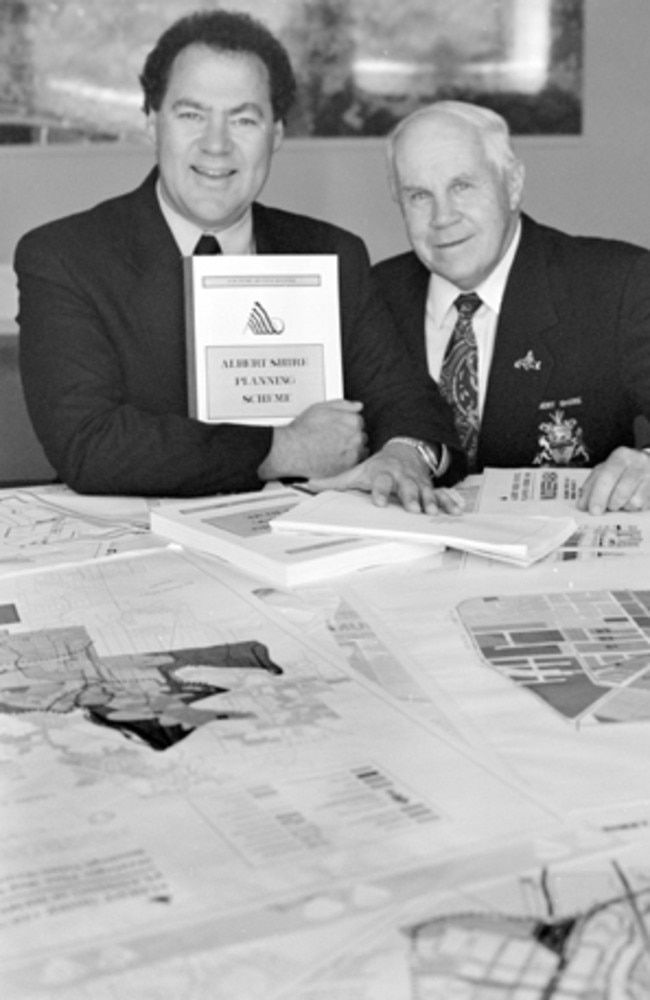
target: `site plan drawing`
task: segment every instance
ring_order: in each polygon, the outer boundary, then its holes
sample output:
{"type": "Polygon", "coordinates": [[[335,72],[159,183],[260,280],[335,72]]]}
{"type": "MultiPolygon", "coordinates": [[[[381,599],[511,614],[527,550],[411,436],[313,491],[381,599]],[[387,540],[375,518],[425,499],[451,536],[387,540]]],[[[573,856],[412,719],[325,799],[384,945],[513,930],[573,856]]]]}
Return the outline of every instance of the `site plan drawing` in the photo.
{"type": "Polygon", "coordinates": [[[517,684],[535,693],[563,716],[575,722],[626,722],[650,719],[650,590],[578,591],[471,599],[459,605],[458,613],[484,661],[517,684]]]}

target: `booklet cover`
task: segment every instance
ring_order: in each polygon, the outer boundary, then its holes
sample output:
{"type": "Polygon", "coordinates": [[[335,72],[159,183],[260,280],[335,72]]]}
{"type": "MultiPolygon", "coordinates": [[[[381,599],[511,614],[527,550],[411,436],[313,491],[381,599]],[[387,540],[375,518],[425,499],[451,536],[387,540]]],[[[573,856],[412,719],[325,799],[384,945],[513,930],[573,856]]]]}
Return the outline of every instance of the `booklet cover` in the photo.
{"type": "Polygon", "coordinates": [[[274,532],[307,531],[319,533],[349,533],[379,538],[390,538],[405,542],[440,545],[505,561],[514,565],[528,566],[554,551],[575,531],[576,522],[570,517],[550,518],[535,516],[464,514],[454,516],[442,514],[410,513],[395,502],[384,508],[376,506],[366,494],[327,491],[306,499],[273,520],[270,525],[274,532]]]}
{"type": "Polygon", "coordinates": [[[337,255],[210,255],[184,258],[189,414],[205,422],[222,422],[279,425],[287,423],[313,403],[343,397],[337,255]]]}
{"type": "Polygon", "coordinates": [[[477,509],[480,513],[578,516],[577,503],[582,488],[592,470],[588,468],[523,467],[519,468],[489,468],[485,468],[481,477],[477,509]]]}
{"type": "Polygon", "coordinates": [[[290,488],[283,488],[161,504],[152,510],[150,519],[152,532],[199,551],[219,557],[234,564],[243,571],[286,586],[308,583],[358,569],[419,558],[442,550],[442,546],[424,546],[330,532],[327,537],[303,531],[284,535],[273,533],[269,526],[273,518],[289,511],[304,499],[304,494],[290,488]]]}

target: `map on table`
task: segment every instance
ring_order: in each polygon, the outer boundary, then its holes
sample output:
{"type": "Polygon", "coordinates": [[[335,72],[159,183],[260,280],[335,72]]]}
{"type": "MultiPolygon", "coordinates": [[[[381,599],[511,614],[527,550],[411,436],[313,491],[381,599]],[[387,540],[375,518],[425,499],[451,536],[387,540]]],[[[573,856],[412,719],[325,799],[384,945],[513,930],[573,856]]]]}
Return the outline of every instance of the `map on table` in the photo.
{"type": "Polygon", "coordinates": [[[516,683],[531,690],[564,717],[577,723],[631,722],[650,719],[650,590],[600,590],[482,597],[461,602],[457,610],[462,622],[483,660],[490,666],[516,683]]]}
{"type": "MultiPolygon", "coordinates": [[[[270,659],[267,647],[254,639],[200,647],[104,657],[98,655],[85,627],[73,627],[0,635],[0,713],[46,712],[64,714],[79,708],[94,723],[113,728],[158,750],[167,749],[201,725],[214,720],[253,717],[250,713],[193,705],[209,696],[228,692],[239,683],[242,671],[261,670],[273,675],[282,674],[282,669],[270,659]]],[[[8,604],[0,607],[0,621],[8,621],[8,604]]]]}

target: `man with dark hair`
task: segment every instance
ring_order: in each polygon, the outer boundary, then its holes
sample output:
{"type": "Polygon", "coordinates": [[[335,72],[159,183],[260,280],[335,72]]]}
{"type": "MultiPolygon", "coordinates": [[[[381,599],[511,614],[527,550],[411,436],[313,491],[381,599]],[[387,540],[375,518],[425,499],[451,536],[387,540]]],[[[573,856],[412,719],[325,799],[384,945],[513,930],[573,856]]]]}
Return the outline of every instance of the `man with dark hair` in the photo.
{"type": "Polygon", "coordinates": [[[433,486],[430,470],[442,472],[455,455],[456,439],[450,412],[427,376],[412,367],[374,288],[366,248],[357,236],[325,222],[262,206],[256,200],[265,184],[296,86],[285,50],[263,25],[246,15],[220,10],[186,16],[166,30],[146,60],[142,76],[148,127],[156,144],[157,166],[137,190],[28,233],[17,246],[21,370],[29,413],[46,453],[61,479],[80,492],[186,496],[257,489],[271,479],[302,478],[327,482],[343,473],[351,475],[350,485],[369,490],[380,504],[394,492],[408,509],[456,509],[453,494],[433,486]],[[182,261],[206,233],[216,237],[224,254],[334,254],[338,255],[345,399],[313,404],[284,427],[203,423],[188,416],[187,402],[182,261]]]}
{"type": "Polygon", "coordinates": [[[207,45],[216,51],[239,52],[257,55],[267,68],[273,119],[285,122],[295,99],[296,81],[286,50],[265,27],[245,14],[234,14],[228,11],[219,10],[208,13],[197,12],[181,19],[173,24],[162,34],[153,50],[149,53],[139,79],[143,91],[145,114],[159,110],[166,92],[175,57],[188,45],[197,44],[207,45]]]}

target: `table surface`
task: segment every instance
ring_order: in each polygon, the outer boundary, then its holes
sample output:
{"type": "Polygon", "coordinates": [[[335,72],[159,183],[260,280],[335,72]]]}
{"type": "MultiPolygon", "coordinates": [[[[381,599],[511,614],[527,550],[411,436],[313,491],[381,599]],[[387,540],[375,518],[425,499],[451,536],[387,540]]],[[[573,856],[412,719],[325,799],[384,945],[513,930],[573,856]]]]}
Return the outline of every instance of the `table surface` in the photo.
{"type": "Polygon", "coordinates": [[[0,724],[2,928],[0,954],[3,999],[158,998],[421,1000],[425,997],[623,999],[650,995],[649,894],[650,608],[650,515],[608,516],[581,529],[580,545],[525,569],[448,552],[285,590],[222,561],[166,544],[147,530],[151,503],[139,498],[79,498],[62,487],[0,491],[0,724]]]}

